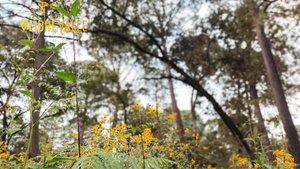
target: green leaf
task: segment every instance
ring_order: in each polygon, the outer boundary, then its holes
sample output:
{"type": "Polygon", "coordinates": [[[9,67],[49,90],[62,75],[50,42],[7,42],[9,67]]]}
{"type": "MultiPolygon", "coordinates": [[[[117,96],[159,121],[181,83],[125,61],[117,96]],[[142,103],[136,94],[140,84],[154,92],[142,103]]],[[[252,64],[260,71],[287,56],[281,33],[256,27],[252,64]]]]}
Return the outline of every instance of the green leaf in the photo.
{"type": "Polygon", "coordinates": [[[268,169],[272,169],[271,166],[267,165],[269,164],[264,164],[261,166],[268,168],[268,169]]]}
{"type": "Polygon", "coordinates": [[[10,62],[14,65],[18,65],[16,61],[12,61],[10,62]]]}
{"type": "Polygon", "coordinates": [[[66,44],[67,43],[61,43],[55,47],[55,51],[59,51],[62,47],[62,46],[66,44]]]}
{"type": "Polygon", "coordinates": [[[20,40],[19,43],[19,45],[23,45],[24,46],[28,45],[30,48],[33,44],[33,41],[29,40],[20,40]]]}
{"type": "Polygon", "coordinates": [[[49,42],[50,46],[55,47],[55,44],[51,42],[49,42]]]}
{"type": "Polygon", "coordinates": [[[60,161],[73,160],[72,158],[68,157],[55,157],[53,158],[45,163],[45,164],[49,164],[54,163],[60,161]]]}
{"type": "Polygon", "coordinates": [[[7,134],[11,135],[21,130],[20,128],[14,128],[10,129],[5,129],[7,134]]]}
{"type": "Polygon", "coordinates": [[[52,121],[54,121],[54,118],[47,118],[47,120],[52,121]]]}
{"type": "Polygon", "coordinates": [[[273,118],[272,117],[272,121],[274,122],[274,127],[277,128],[278,127],[280,123],[280,119],[278,115],[273,118]]]}
{"type": "Polygon", "coordinates": [[[265,152],[262,152],[260,155],[260,160],[262,164],[264,163],[265,159],[265,152]]]}
{"type": "Polygon", "coordinates": [[[32,168],[39,168],[37,169],[42,168],[42,165],[36,164],[35,164],[28,164],[27,167],[32,168]]]}
{"type": "Polygon", "coordinates": [[[29,97],[31,97],[31,99],[35,100],[35,98],[32,94],[31,92],[24,90],[20,90],[18,91],[25,95],[29,97]]]}
{"type": "Polygon", "coordinates": [[[52,49],[44,48],[40,48],[36,50],[39,51],[50,51],[51,53],[52,49]]]}
{"type": "Polygon", "coordinates": [[[72,5],[70,13],[75,17],[77,16],[80,11],[80,1],[79,0],[75,0],[75,1],[72,5]]]}
{"type": "Polygon", "coordinates": [[[138,131],[141,129],[138,127],[132,127],[133,130],[138,131]]]}
{"type": "Polygon", "coordinates": [[[76,82],[77,78],[72,74],[68,72],[54,72],[54,74],[60,78],[65,81],[70,81],[74,83],[76,82]]]}
{"type": "Polygon", "coordinates": [[[51,5],[51,7],[55,9],[60,12],[60,13],[64,15],[70,19],[71,18],[69,13],[63,9],[58,7],[54,6],[51,5]]]}

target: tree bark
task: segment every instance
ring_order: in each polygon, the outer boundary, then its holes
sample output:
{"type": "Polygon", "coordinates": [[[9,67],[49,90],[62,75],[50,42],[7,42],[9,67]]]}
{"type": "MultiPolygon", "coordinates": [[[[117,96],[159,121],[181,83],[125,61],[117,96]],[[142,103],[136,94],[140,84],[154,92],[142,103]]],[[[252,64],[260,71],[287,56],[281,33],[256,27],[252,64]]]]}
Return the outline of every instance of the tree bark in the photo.
{"type": "MultiPolygon", "coordinates": [[[[31,126],[33,125],[30,125],[30,131],[33,130],[32,141],[30,147],[29,159],[37,156],[39,152],[39,123],[36,123],[33,128],[32,130],[31,126]]],[[[37,79],[33,82],[31,83],[32,89],[32,93],[35,98],[36,101],[38,102],[40,99],[40,89],[38,86],[38,85],[40,82],[39,78],[41,73],[41,71],[40,71],[36,73],[35,76],[37,79]]],[[[36,49],[43,48],[45,43],[45,30],[44,32],[45,27],[44,27],[42,32],[38,35],[35,46],[36,49]]],[[[43,57],[43,53],[40,51],[36,51],[34,65],[32,66],[36,69],[39,69],[42,63],[43,57]]],[[[31,124],[36,122],[38,120],[40,113],[40,106],[35,106],[38,104],[35,104],[33,105],[34,109],[32,112],[33,121],[31,121],[31,124]]],[[[45,9],[45,16],[46,16],[47,16],[47,9],[45,9]]],[[[44,16],[44,23],[46,19],[44,16]]]]}
{"type": "Polygon", "coordinates": [[[284,129],[285,130],[289,148],[290,153],[292,154],[295,159],[296,164],[300,164],[300,144],[297,132],[288,107],[283,89],[279,76],[272,51],[271,50],[267,37],[264,31],[264,26],[260,25],[256,27],[256,32],[261,49],[266,70],[267,70],[267,74],[271,87],[274,98],[284,129]]]}
{"type": "MultiPolygon", "coordinates": [[[[168,78],[168,84],[171,100],[173,113],[174,111],[176,114],[176,120],[177,130],[180,142],[183,143],[185,142],[184,133],[184,128],[182,120],[180,111],[177,105],[177,103],[174,91],[173,82],[171,78],[168,78]]],[[[166,75],[167,77],[171,77],[171,68],[169,64],[165,64],[166,70],[166,75]]],[[[164,50],[164,52],[163,50],[165,56],[168,56],[167,51],[166,45],[164,40],[163,38],[163,42],[162,46],[164,50]]]]}
{"type": "MultiPolygon", "coordinates": [[[[271,146],[267,131],[264,122],[264,118],[263,118],[259,104],[259,99],[257,94],[256,85],[254,84],[250,84],[250,92],[251,100],[253,101],[254,109],[255,114],[258,121],[258,131],[261,135],[264,146],[266,146],[266,151],[271,150],[271,146]]],[[[274,159],[272,155],[272,152],[271,152],[267,153],[267,154],[270,161],[273,161],[274,159]]]]}
{"type": "MultiPolygon", "coordinates": [[[[177,128],[179,139],[181,143],[185,142],[184,135],[184,130],[183,123],[181,118],[181,114],[177,105],[177,101],[176,100],[174,91],[173,82],[171,78],[168,78],[168,84],[171,100],[173,112],[177,113],[176,114],[176,122],[177,128]]],[[[166,66],[166,76],[171,76],[171,69],[169,65],[167,63],[166,66]]]]}
{"type": "Polygon", "coordinates": [[[194,99],[194,90],[193,88],[191,99],[191,113],[192,117],[193,129],[193,133],[197,132],[197,117],[195,109],[195,105],[196,105],[195,103],[197,99],[197,94],[196,92],[195,102],[194,99]]]}

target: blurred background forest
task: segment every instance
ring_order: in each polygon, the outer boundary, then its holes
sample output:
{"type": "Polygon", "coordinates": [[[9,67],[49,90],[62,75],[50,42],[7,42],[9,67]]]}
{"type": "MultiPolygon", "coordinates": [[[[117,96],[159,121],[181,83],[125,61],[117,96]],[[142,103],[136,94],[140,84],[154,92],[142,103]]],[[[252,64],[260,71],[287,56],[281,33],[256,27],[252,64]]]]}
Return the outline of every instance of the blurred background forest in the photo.
{"type": "MultiPolygon", "coordinates": [[[[300,130],[299,57],[300,3],[296,0],[119,0],[76,0],[80,5],[80,14],[72,13],[74,1],[64,0],[0,0],[0,94],[1,144],[0,165],[11,167],[26,161],[26,151],[29,146],[30,164],[36,163],[44,167],[49,164],[58,168],[68,166],[63,159],[47,163],[40,159],[54,159],[59,156],[78,158],[78,144],[83,146],[82,154],[96,154],[89,146],[105,152],[118,153],[118,148],[122,147],[122,153],[146,159],[157,157],[170,160],[185,168],[227,168],[232,167],[249,168],[264,168],[263,163],[281,168],[292,168],[294,164],[300,164],[300,130]],[[56,24],[56,32],[37,32],[23,31],[20,25],[20,20],[70,20],[74,19],[80,21],[87,20],[87,32],[61,32],[56,24]],[[136,155],[131,155],[129,142],[144,143],[143,138],[134,140],[135,136],[147,136],[147,129],[151,129],[149,150],[136,150],[136,155]],[[131,140],[125,135],[117,139],[117,146],[106,140],[104,130],[100,126],[117,131],[125,129],[130,135],[131,140]],[[76,76],[74,84],[61,78],[55,72],[69,72],[76,76]],[[280,165],[275,151],[293,155],[289,167],[287,155],[280,165]],[[71,12],[71,19],[56,8],[52,5],[71,12]],[[20,43],[25,39],[35,43],[30,45],[20,43]],[[32,131],[32,142],[27,147],[30,131],[32,131]],[[165,150],[158,145],[169,145],[165,150]],[[96,130],[101,130],[96,137],[96,130]],[[254,159],[258,160],[251,164],[254,159]]],[[[159,163],[159,168],[164,168],[163,164],[159,163]]],[[[146,149],[143,143],[141,149],[146,149]]],[[[134,168],[133,164],[126,166],[134,168]]]]}

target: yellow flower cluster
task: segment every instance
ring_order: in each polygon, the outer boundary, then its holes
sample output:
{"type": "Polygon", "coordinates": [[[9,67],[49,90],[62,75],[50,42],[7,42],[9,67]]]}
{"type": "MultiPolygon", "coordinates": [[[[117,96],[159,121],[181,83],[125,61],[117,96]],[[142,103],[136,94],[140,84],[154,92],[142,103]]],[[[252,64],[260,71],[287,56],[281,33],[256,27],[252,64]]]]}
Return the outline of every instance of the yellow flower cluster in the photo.
{"type": "Polygon", "coordinates": [[[40,11],[43,13],[45,13],[45,7],[48,7],[48,3],[46,2],[41,2],[40,11]]]}
{"type": "Polygon", "coordinates": [[[172,113],[168,115],[167,114],[167,119],[170,121],[174,121],[176,117],[176,113],[174,112],[172,113]]]}
{"type": "Polygon", "coordinates": [[[78,140],[78,134],[76,133],[71,133],[70,135],[77,140],[78,140]]]}
{"type": "Polygon", "coordinates": [[[148,107],[146,113],[146,115],[152,115],[156,117],[160,117],[160,114],[158,112],[159,105],[156,105],[155,110],[153,107],[149,106],[148,107]]]}
{"type": "Polygon", "coordinates": [[[294,163],[294,158],[289,154],[285,151],[281,150],[275,150],[272,154],[276,156],[276,159],[274,161],[277,165],[278,166],[284,167],[286,169],[293,169],[296,165],[296,163],[294,163]]]}
{"type": "Polygon", "coordinates": [[[192,134],[192,137],[196,139],[197,141],[199,137],[199,134],[192,134]]]}
{"type": "Polygon", "coordinates": [[[250,162],[249,162],[247,158],[244,158],[240,157],[240,154],[234,154],[231,156],[231,160],[235,163],[229,167],[234,167],[235,165],[238,166],[243,166],[248,165],[249,168],[252,168],[252,166],[250,162]]]}
{"type": "Polygon", "coordinates": [[[11,167],[13,164],[10,163],[10,157],[11,159],[9,151],[7,150],[8,146],[6,145],[2,145],[2,142],[0,142],[0,143],[2,146],[0,148],[0,165],[3,165],[7,167],[11,167]]]}

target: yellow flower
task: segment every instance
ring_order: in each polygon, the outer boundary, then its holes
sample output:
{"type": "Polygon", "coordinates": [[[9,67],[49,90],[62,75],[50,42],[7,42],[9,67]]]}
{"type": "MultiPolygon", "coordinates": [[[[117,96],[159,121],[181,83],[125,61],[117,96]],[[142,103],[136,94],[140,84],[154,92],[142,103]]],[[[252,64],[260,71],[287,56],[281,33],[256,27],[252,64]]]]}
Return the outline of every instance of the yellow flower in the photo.
{"type": "Polygon", "coordinates": [[[176,157],[177,158],[182,158],[183,154],[181,151],[176,157]]]}
{"type": "Polygon", "coordinates": [[[134,109],[139,108],[140,105],[137,103],[136,104],[135,103],[133,107],[134,109]]]}
{"type": "Polygon", "coordinates": [[[187,133],[189,132],[189,128],[186,128],[184,132],[187,133]]]}
{"type": "Polygon", "coordinates": [[[72,133],[71,136],[76,139],[78,139],[78,134],[76,133],[72,133]]]}
{"type": "Polygon", "coordinates": [[[195,164],[195,160],[193,159],[191,159],[191,164],[195,164]]]}
{"type": "Polygon", "coordinates": [[[238,158],[237,161],[237,165],[242,165],[246,164],[248,160],[246,159],[248,158],[238,158]]]}
{"type": "Polygon", "coordinates": [[[176,117],[176,113],[174,113],[176,112],[172,113],[168,115],[167,114],[167,118],[169,121],[173,121],[176,117]]]}
{"type": "Polygon", "coordinates": [[[201,147],[204,149],[202,150],[207,150],[209,148],[205,146],[201,147]]]}

